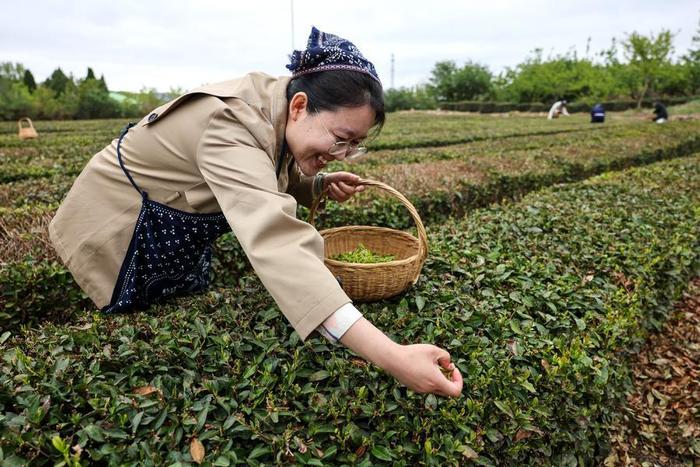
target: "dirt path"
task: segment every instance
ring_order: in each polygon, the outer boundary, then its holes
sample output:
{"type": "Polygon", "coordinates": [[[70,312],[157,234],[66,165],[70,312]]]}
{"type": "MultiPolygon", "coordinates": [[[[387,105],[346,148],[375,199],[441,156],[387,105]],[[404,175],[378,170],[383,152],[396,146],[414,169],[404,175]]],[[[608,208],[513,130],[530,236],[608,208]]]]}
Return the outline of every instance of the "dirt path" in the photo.
{"type": "Polygon", "coordinates": [[[689,288],[675,308],[672,318],[667,322],[662,332],[653,335],[639,354],[633,365],[634,377],[634,389],[627,399],[628,405],[620,424],[611,430],[612,453],[605,461],[605,466],[700,466],[700,277],[691,282],[689,288]]]}

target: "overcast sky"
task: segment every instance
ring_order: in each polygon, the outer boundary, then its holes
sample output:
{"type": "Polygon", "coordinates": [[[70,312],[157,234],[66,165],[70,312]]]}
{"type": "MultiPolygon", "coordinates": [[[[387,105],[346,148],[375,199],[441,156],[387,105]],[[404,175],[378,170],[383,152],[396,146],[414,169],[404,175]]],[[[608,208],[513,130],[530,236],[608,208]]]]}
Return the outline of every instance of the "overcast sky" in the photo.
{"type": "Polygon", "coordinates": [[[6,0],[0,20],[0,61],[19,62],[31,70],[37,81],[42,81],[57,67],[82,79],[90,65],[98,76],[103,73],[111,90],[138,91],[145,87],[166,91],[172,88],[186,89],[231,78],[256,69],[274,75],[285,75],[290,50],[304,48],[311,25],[352,40],[375,66],[386,88],[392,84],[391,55],[395,56],[393,84],[397,87],[427,82],[434,63],[441,60],[455,60],[459,65],[470,59],[486,65],[496,73],[520,63],[534,48],[542,48],[545,54],[562,54],[573,49],[584,56],[589,36],[591,55],[609,46],[613,37],[624,40],[625,34],[634,31],[647,34],[669,28],[675,35],[676,55],[682,55],[691,47],[692,37],[699,30],[700,4],[697,0],[571,0],[403,1],[361,0],[263,0],[247,1],[109,0],[6,0]]]}

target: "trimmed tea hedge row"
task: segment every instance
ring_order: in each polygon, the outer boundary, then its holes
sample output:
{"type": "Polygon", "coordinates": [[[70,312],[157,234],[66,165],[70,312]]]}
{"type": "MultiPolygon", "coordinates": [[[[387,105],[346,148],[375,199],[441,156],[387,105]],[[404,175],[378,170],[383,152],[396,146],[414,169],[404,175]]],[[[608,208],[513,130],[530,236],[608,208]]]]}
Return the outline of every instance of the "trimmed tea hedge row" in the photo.
{"type": "MultiPolygon", "coordinates": [[[[335,164],[335,168],[354,171],[364,176],[378,178],[406,193],[417,196],[437,191],[458,191],[465,182],[469,184],[489,176],[539,170],[550,170],[570,161],[584,169],[589,160],[598,160],[602,157],[613,157],[674,145],[696,135],[700,127],[700,122],[686,121],[667,126],[639,124],[628,124],[622,127],[607,127],[595,132],[563,133],[544,136],[527,136],[432,148],[377,151],[358,164],[335,164]],[[455,166],[456,161],[462,161],[462,166],[455,166]],[[414,163],[423,164],[419,168],[414,163]]],[[[39,202],[58,203],[64,196],[92,147],[68,151],[61,149],[64,157],[52,162],[44,156],[38,161],[42,168],[24,163],[13,163],[3,169],[0,163],[0,177],[19,180],[0,184],[0,206],[18,207],[39,202]],[[71,166],[69,174],[61,174],[67,163],[71,166]],[[73,153],[73,161],[66,160],[66,153],[73,153]]],[[[102,143],[93,141],[86,144],[98,145],[102,143]]],[[[444,117],[435,117],[440,122],[444,117]]]]}
{"type": "MultiPolygon", "coordinates": [[[[0,206],[11,206],[20,207],[38,202],[58,203],[63,197],[86,162],[86,154],[92,154],[93,149],[100,144],[90,140],[83,148],[60,149],[61,156],[40,156],[26,156],[22,162],[7,158],[5,163],[0,162],[0,176],[5,182],[0,184],[0,206]]],[[[496,153],[518,149],[523,150],[572,144],[572,141],[581,142],[591,139],[567,134],[566,138],[534,136],[530,136],[494,141],[488,143],[476,143],[445,147],[440,149],[384,151],[373,153],[371,157],[359,164],[346,168],[352,170],[365,171],[378,165],[454,159],[470,155],[479,155],[482,159],[484,154],[496,153]]],[[[623,138],[623,144],[633,137],[643,137],[645,133],[628,131],[616,138],[623,138]]],[[[601,133],[607,134],[614,130],[610,128],[601,133]]],[[[616,140],[615,136],[608,135],[610,140],[616,140]]],[[[678,137],[684,136],[684,133],[679,133],[678,137]]],[[[43,150],[50,154],[51,150],[43,150]]]]}
{"type": "MultiPolygon", "coordinates": [[[[482,207],[505,198],[511,198],[554,184],[581,180],[597,174],[684,156],[700,151],[700,137],[691,134],[694,129],[691,125],[685,139],[678,140],[669,135],[660,135],[666,146],[656,143],[653,137],[626,140],[622,139],[610,142],[610,147],[602,147],[594,144],[589,148],[573,146],[564,149],[512,151],[469,157],[459,161],[449,160],[444,162],[390,165],[364,168],[359,166],[353,168],[354,172],[364,177],[381,180],[405,194],[415,206],[426,223],[440,222],[447,216],[458,216],[475,207],[482,207]]],[[[361,195],[344,204],[330,203],[317,221],[319,228],[342,225],[378,224],[400,228],[409,227],[413,222],[399,203],[380,194],[372,196],[361,195]]],[[[306,218],[306,211],[302,207],[300,217],[306,218]]]]}
{"type": "Polygon", "coordinates": [[[77,285],[69,271],[60,263],[56,260],[41,259],[37,260],[30,257],[22,261],[4,265],[0,271],[0,324],[0,330],[5,331],[15,329],[22,325],[35,325],[39,322],[48,319],[58,323],[70,321],[80,309],[95,309],[92,303],[77,285]]]}
{"type": "Polygon", "coordinates": [[[652,147],[675,145],[680,141],[696,136],[700,128],[700,121],[680,121],[668,126],[637,122],[615,127],[606,127],[596,131],[572,133],[560,133],[549,135],[532,135],[463,144],[426,148],[370,152],[360,163],[337,165],[353,170],[361,170],[366,167],[377,167],[387,165],[415,163],[424,163],[430,161],[466,160],[472,161],[474,157],[482,158],[499,157],[520,157],[532,152],[556,160],[563,158],[585,159],[591,155],[605,153],[609,148],[615,151],[638,151],[652,147]]]}
{"type": "MultiPolygon", "coordinates": [[[[528,148],[522,151],[508,150],[502,154],[494,148],[494,154],[467,159],[464,166],[455,166],[455,161],[443,161],[436,170],[427,163],[371,168],[379,174],[357,172],[365,176],[378,178],[396,187],[412,200],[427,223],[440,222],[449,215],[460,215],[470,209],[557,183],[579,180],[598,173],[685,155],[700,150],[700,138],[690,139],[674,147],[636,154],[637,148],[649,146],[659,138],[666,142],[694,127],[680,125],[657,135],[652,133],[631,143],[629,139],[612,139],[608,141],[609,153],[602,151],[600,145],[583,143],[573,149],[564,148],[570,152],[568,161],[566,152],[546,149],[541,152],[528,148]],[[455,176],[450,186],[448,176],[455,176]]],[[[30,317],[30,321],[47,318],[62,320],[70,319],[74,310],[90,305],[76,285],[55,272],[60,268],[45,230],[54,207],[38,205],[34,207],[4,210],[0,224],[6,233],[0,238],[0,248],[5,264],[0,272],[0,283],[3,287],[0,303],[5,309],[6,328],[12,328],[30,317]],[[70,293],[62,294],[48,293],[68,286],[70,293]],[[34,266],[30,270],[24,266],[25,254],[34,266]]],[[[400,228],[409,227],[412,221],[401,204],[376,194],[369,197],[363,196],[345,205],[331,204],[317,222],[318,227],[346,224],[379,224],[400,228]]],[[[234,236],[228,234],[217,242],[213,267],[215,284],[224,285],[233,282],[250,266],[234,236]]],[[[301,208],[300,217],[306,219],[306,210],[301,208]]]]}
{"type": "Polygon", "coordinates": [[[367,143],[371,151],[451,145],[479,141],[509,138],[523,136],[550,135],[564,133],[596,132],[614,127],[624,126],[634,122],[622,117],[613,118],[607,126],[592,125],[585,119],[578,117],[549,121],[545,119],[520,116],[516,118],[498,118],[461,114],[421,112],[394,113],[378,138],[367,143]]]}
{"type": "MultiPolygon", "coordinates": [[[[635,153],[638,149],[652,147],[660,141],[667,144],[675,137],[689,133],[694,127],[690,125],[680,125],[660,133],[652,133],[634,140],[621,138],[608,140],[609,152],[604,151],[600,145],[583,143],[573,149],[564,146],[564,151],[544,149],[540,151],[528,148],[522,151],[508,151],[467,158],[462,166],[457,166],[455,161],[443,161],[440,165],[418,164],[372,167],[364,174],[360,164],[355,171],[362,175],[379,179],[395,187],[410,198],[427,224],[441,222],[448,216],[461,215],[472,208],[484,206],[504,198],[511,198],[552,184],[580,180],[599,173],[686,155],[700,150],[700,138],[696,137],[674,146],[635,153]]],[[[48,274],[42,282],[48,290],[54,290],[52,283],[64,277],[54,275],[56,256],[48,242],[46,228],[51,208],[40,206],[3,211],[2,225],[24,225],[27,217],[37,222],[32,228],[15,229],[16,236],[0,238],[0,245],[9,251],[4,256],[6,263],[0,271],[0,285],[4,289],[0,298],[0,310],[4,302],[11,303],[14,309],[4,313],[38,320],[47,317],[61,320],[70,319],[73,310],[88,305],[76,285],[71,283],[71,293],[66,293],[63,298],[37,290],[32,284],[39,281],[42,273],[48,274]],[[25,282],[21,277],[29,271],[23,266],[25,253],[30,255],[35,269],[25,282]]],[[[338,225],[377,224],[398,228],[410,227],[412,222],[402,205],[376,192],[341,205],[332,202],[316,222],[319,228],[338,225]]],[[[234,236],[226,235],[217,242],[213,262],[214,284],[223,285],[233,282],[250,266],[234,236]]],[[[21,323],[20,318],[7,318],[5,326],[11,327],[21,323]]],[[[307,219],[307,210],[300,208],[299,218],[307,219]]]]}
{"type": "Polygon", "coordinates": [[[75,283],[70,273],[58,260],[48,237],[47,226],[55,211],[56,205],[37,205],[39,206],[13,209],[0,208],[0,324],[0,329],[4,330],[16,328],[23,324],[36,324],[38,320],[50,319],[60,322],[70,319],[76,311],[85,307],[91,307],[91,303],[75,283]]]}
{"type": "Polygon", "coordinates": [[[21,208],[25,206],[31,206],[53,204],[59,204],[65,196],[74,182],[76,177],[60,174],[50,177],[36,178],[0,184],[0,207],[15,208],[21,208]]]}
{"type": "Polygon", "coordinates": [[[48,225],[56,209],[56,205],[40,205],[36,207],[27,207],[12,209],[0,208],[0,266],[19,261],[28,256],[37,259],[49,258],[53,259],[55,254],[48,238],[48,225]]]}
{"type": "MultiPolygon", "coordinates": [[[[123,128],[129,121],[122,119],[91,119],[78,121],[68,120],[33,120],[33,124],[39,134],[40,139],[45,135],[56,133],[72,133],[76,132],[89,133],[107,131],[113,131],[116,129],[123,128]]],[[[0,122],[0,146],[9,141],[21,141],[17,136],[18,131],[16,122],[0,122]]]]}
{"type": "MultiPolygon", "coordinates": [[[[593,166],[602,158],[616,158],[638,152],[676,145],[680,142],[695,136],[700,128],[700,122],[689,121],[667,126],[653,125],[628,125],[622,128],[607,128],[594,134],[532,136],[427,149],[380,151],[358,164],[335,164],[335,168],[351,170],[364,176],[379,178],[406,193],[417,196],[435,191],[456,191],[473,175],[480,179],[489,176],[546,170],[572,164],[582,170],[594,170],[593,166]],[[411,180],[410,176],[415,172],[419,180],[411,180]],[[460,161],[464,165],[456,167],[454,161],[460,161]],[[426,166],[430,162],[434,162],[433,166],[426,166]]],[[[55,175],[50,180],[32,179],[0,184],[0,206],[34,204],[39,200],[59,203],[75,177],[55,175]]],[[[36,169],[31,166],[16,164],[20,171],[25,173],[36,169]]],[[[55,169],[39,169],[41,177],[54,173],[55,169]]],[[[11,173],[5,173],[5,177],[12,177],[11,173]]]]}
{"type": "Polygon", "coordinates": [[[418,284],[400,298],[359,306],[366,316],[400,342],[433,342],[448,349],[465,378],[464,396],[456,400],[413,394],[377,369],[317,336],[302,344],[253,275],[243,277],[237,285],[133,314],[112,316],[83,315],[72,326],[48,324],[38,329],[0,335],[0,462],[39,465],[69,462],[157,465],[193,462],[192,453],[202,447],[205,465],[320,464],[456,465],[471,462],[481,465],[589,465],[606,457],[603,426],[615,403],[621,400],[627,373],[620,351],[636,347],[646,327],[664,320],[667,303],[678,295],[689,275],[698,272],[700,213],[700,155],[605,176],[528,195],[519,204],[478,211],[430,230],[431,255],[418,284]]]}
{"type": "MultiPolygon", "coordinates": [[[[498,118],[430,111],[425,111],[392,113],[379,138],[371,143],[373,148],[404,147],[414,144],[424,144],[429,138],[443,144],[446,139],[459,141],[465,137],[488,138],[496,138],[506,135],[535,133],[543,131],[565,131],[575,129],[589,129],[593,127],[584,119],[577,117],[552,121],[524,116],[508,119],[508,125],[503,125],[503,120],[498,118]]],[[[125,126],[127,121],[119,119],[72,121],[46,121],[34,122],[40,135],[39,139],[23,141],[18,138],[16,123],[0,122],[0,147],[29,147],[48,138],[64,137],[76,132],[105,135],[105,143],[118,135],[119,130],[125,126]]],[[[611,122],[625,121],[623,117],[612,116],[611,122]]]]}
{"type": "MultiPolygon", "coordinates": [[[[615,125],[591,126],[579,121],[548,128],[542,121],[528,118],[513,119],[506,125],[496,119],[457,118],[451,115],[441,116],[420,115],[412,119],[405,116],[406,128],[397,128],[402,122],[395,122],[392,130],[388,130],[376,141],[371,143],[372,150],[407,148],[451,146],[455,144],[496,139],[506,141],[510,138],[546,136],[562,142],[584,141],[587,135],[597,135],[602,140],[622,136],[658,134],[663,131],[645,123],[629,121],[615,125]]],[[[42,139],[26,141],[0,136],[0,184],[63,174],[71,177],[79,173],[92,155],[98,151],[118,134],[119,128],[108,128],[90,133],[50,135],[42,139]]],[[[692,122],[676,122],[667,133],[699,125],[692,122]]],[[[383,161],[385,155],[381,150],[368,161],[383,161]]],[[[444,159],[448,151],[432,150],[438,159],[444,159]]],[[[392,158],[400,158],[405,154],[397,153],[392,158]]],[[[115,124],[118,122],[106,120],[105,124],[115,124]]]]}
{"type": "MultiPolygon", "coordinates": [[[[479,118],[448,115],[438,116],[422,113],[418,115],[397,116],[377,140],[369,143],[373,150],[418,147],[441,146],[475,141],[531,135],[554,134],[565,132],[596,132],[629,124],[610,125],[606,127],[591,126],[581,121],[571,121],[554,124],[528,118],[513,119],[506,125],[501,121],[490,118],[479,118]]],[[[89,132],[52,134],[40,139],[23,141],[11,135],[0,136],[0,184],[32,178],[53,176],[57,174],[76,175],[93,155],[117,136],[124,123],[119,120],[104,120],[99,123],[106,126],[89,132]]]]}
{"type": "MultiPolygon", "coordinates": [[[[461,101],[459,102],[449,102],[440,104],[441,108],[445,110],[487,113],[511,112],[515,111],[524,112],[548,112],[552,105],[538,102],[526,103],[519,103],[472,101],[461,101]]],[[[607,112],[620,111],[637,108],[637,102],[633,100],[604,101],[602,104],[607,112]]],[[[570,102],[567,106],[568,111],[572,113],[590,113],[593,104],[582,102],[570,102]]],[[[680,96],[662,100],[668,105],[676,105],[685,103],[698,98],[700,96],[680,96]]],[[[645,108],[652,108],[656,99],[644,99],[641,104],[645,108]]]]}
{"type": "Polygon", "coordinates": [[[0,142],[0,183],[4,183],[38,177],[48,177],[58,174],[74,175],[80,172],[90,158],[107,144],[114,137],[109,133],[96,132],[91,134],[54,135],[40,140],[33,140],[21,142],[14,146],[10,146],[4,142],[0,142]]]}

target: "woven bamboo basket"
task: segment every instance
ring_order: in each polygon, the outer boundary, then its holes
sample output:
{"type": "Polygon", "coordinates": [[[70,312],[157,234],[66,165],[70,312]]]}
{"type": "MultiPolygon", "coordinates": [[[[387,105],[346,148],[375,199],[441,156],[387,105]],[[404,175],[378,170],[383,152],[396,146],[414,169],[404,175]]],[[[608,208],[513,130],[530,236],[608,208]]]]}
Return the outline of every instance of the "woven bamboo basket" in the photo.
{"type": "Polygon", "coordinates": [[[31,119],[27,117],[23,117],[18,120],[18,135],[20,139],[30,139],[37,138],[38,134],[32,123],[31,119]]]}
{"type": "MultiPolygon", "coordinates": [[[[359,184],[384,190],[396,197],[407,208],[417,227],[418,238],[406,232],[383,227],[367,226],[347,226],[332,228],[320,231],[325,243],[325,263],[334,276],[340,280],[343,289],[351,299],[358,301],[373,301],[392,297],[404,291],[417,281],[428,252],[428,245],[426,232],[420,216],[408,199],[395,189],[379,181],[363,179],[359,184]],[[342,262],[330,258],[339,254],[350,252],[356,249],[360,243],[373,252],[380,255],[392,255],[395,259],[388,262],[367,264],[342,262]]],[[[313,225],[315,213],[323,197],[316,198],[309,215],[309,223],[313,225]]]]}

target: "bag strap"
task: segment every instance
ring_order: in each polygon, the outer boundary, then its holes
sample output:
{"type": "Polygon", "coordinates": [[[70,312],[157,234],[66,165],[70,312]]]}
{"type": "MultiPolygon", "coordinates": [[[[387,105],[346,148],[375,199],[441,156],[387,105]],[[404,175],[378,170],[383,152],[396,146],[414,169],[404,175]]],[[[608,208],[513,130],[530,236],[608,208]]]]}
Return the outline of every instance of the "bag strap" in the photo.
{"type": "Polygon", "coordinates": [[[288,150],[288,146],[285,138],[283,142],[282,146],[276,165],[276,177],[278,180],[282,169],[282,168],[284,157],[286,154],[288,150]]]}
{"type": "Polygon", "coordinates": [[[139,192],[144,199],[148,197],[148,193],[140,189],[133,179],[131,175],[125,167],[122,158],[120,148],[123,139],[126,134],[130,128],[136,124],[129,122],[126,126],[122,131],[117,144],[117,151],[118,161],[121,168],[134,188],[139,192]]]}

